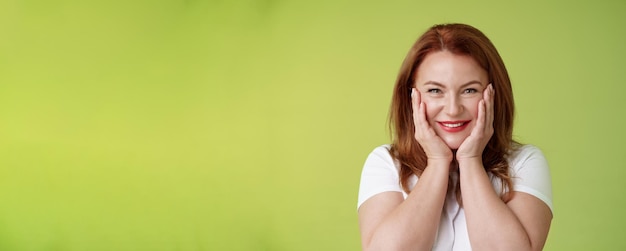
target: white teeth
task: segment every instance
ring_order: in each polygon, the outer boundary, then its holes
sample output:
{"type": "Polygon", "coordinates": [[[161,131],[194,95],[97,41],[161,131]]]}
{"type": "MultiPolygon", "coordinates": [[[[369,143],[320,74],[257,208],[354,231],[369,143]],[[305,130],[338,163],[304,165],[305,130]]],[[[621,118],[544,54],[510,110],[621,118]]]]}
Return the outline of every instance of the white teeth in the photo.
{"type": "Polygon", "coordinates": [[[465,123],[460,122],[462,123],[459,123],[449,124],[443,123],[443,125],[447,127],[454,128],[462,126],[465,123]]]}

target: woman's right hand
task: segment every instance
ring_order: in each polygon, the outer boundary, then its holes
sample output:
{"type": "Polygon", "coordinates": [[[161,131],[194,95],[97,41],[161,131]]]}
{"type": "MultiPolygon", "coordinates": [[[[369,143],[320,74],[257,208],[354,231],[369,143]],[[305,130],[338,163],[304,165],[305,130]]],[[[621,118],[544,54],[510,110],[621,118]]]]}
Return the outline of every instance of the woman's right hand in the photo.
{"type": "Polygon", "coordinates": [[[414,137],[423,149],[427,157],[429,162],[434,161],[445,161],[448,163],[452,161],[453,157],[453,153],[447,145],[435,132],[428,122],[426,115],[426,104],[421,101],[421,93],[416,88],[412,88],[411,93],[412,105],[413,111],[412,111],[415,130],[414,137]]]}

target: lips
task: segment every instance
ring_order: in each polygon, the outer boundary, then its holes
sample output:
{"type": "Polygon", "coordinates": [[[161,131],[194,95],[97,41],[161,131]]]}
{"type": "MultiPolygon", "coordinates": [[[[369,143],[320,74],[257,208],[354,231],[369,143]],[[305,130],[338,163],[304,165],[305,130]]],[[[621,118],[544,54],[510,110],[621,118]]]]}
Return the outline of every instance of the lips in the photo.
{"type": "Polygon", "coordinates": [[[468,121],[445,121],[437,122],[440,127],[444,130],[448,132],[459,132],[464,130],[469,125],[471,121],[467,120],[468,121]]]}

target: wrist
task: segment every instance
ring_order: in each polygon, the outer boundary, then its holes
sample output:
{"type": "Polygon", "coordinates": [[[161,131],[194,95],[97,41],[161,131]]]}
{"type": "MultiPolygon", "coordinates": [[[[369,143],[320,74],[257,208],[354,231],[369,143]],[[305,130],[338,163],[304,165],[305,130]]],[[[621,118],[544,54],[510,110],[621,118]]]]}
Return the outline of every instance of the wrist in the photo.
{"type": "Polygon", "coordinates": [[[463,166],[474,165],[482,165],[482,156],[473,156],[471,157],[464,157],[458,158],[457,156],[456,160],[458,163],[459,167],[463,166]]]}
{"type": "Polygon", "coordinates": [[[448,167],[452,161],[453,159],[453,157],[439,157],[437,158],[429,158],[427,159],[427,163],[429,166],[432,165],[440,165],[448,167]]]}

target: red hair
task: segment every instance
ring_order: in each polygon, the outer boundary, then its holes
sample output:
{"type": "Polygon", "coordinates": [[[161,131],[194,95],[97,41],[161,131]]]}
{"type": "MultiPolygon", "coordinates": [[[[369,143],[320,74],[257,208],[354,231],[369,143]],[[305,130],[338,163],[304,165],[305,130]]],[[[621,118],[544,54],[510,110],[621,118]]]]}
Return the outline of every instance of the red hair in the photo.
{"type": "MultiPolygon", "coordinates": [[[[390,130],[393,142],[390,151],[391,155],[400,163],[399,177],[401,185],[405,192],[410,193],[409,180],[412,175],[420,176],[423,172],[427,165],[427,157],[419,144],[414,137],[414,126],[410,94],[410,90],[414,85],[417,69],[428,54],[439,51],[448,51],[455,54],[471,56],[487,73],[489,82],[493,84],[495,90],[494,103],[494,133],[483,152],[482,157],[485,170],[502,181],[502,193],[512,188],[512,183],[509,173],[509,165],[506,157],[515,144],[512,138],[514,111],[514,103],[511,84],[505,65],[495,47],[487,37],[479,30],[471,26],[463,24],[444,24],[431,27],[417,40],[410,50],[402,65],[396,81],[390,111],[390,130]]],[[[457,193],[457,197],[460,202],[460,193],[457,193]]],[[[458,182],[450,185],[459,186],[458,182]]]]}

